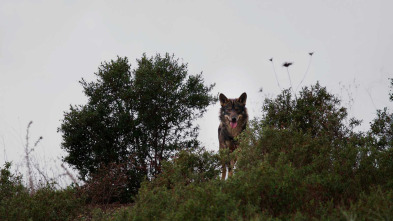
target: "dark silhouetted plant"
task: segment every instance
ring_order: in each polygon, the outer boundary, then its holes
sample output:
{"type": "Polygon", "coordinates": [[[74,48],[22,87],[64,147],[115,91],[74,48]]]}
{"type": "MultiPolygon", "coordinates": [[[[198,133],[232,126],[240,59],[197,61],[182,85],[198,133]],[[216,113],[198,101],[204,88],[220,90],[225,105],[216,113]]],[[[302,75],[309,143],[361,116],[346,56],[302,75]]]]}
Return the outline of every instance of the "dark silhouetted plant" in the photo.
{"type": "Polygon", "coordinates": [[[50,184],[36,188],[34,192],[29,192],[27,188],[23,186],[21,176],[10,173],[11,163],[6,163],[4,168],[0,168],[1,172],[0,183],[0,220],[73,220],[82,212],[84,204],[84,197],[78,194],[77,188],[69,187],[63,190],[58,190],[54,188],[54,185],[50,184]]]}
{"type": "MultiPolygon", "coordinates": [[[[308,87],[304,87],[297,98],[293,98],[289,90],[285,90],[274,99],[265,99],[262,119],[251,121],[249,127],[240,137],[240,146],[234,153],[238,159],[234,176],[224,181],[217,179],[217,175],[208,177],[202,183],[188,177],[203,177],[205,172],[192,169],[197,167],[190,162],[205,162],[204,167],[208,168],[212,161],[202,161],[202,155],[181,155],[181,157],[166,164],[162,173],[153,182],[145,182],[136,198],[136,204],[130,211],[130,220],[182,220],[186,219],[205,220],[265,220],[277,218],[287,220],[307,220],[314,219],[331,220],[358,219],[362,220],[373,219],[384,219],[391,216],[392,200],[392,145],[388,142],[384,142],[381,149],[381,136],[386,136],[390,133],[355,132],[354,127],[360,124],[360,120],[348,119],[347,109],[340,105],[340,100],[318,84],[308,87]]],[[[387,117],[379,118],[385,125],[391,123],[387,117]]],[[[214,158],[215,154],[205,153],[207,158],[214,158]]]]}
{"type": "Polygon", "coordinates": [[[80,82],[88,99],[85,105],[71,106],[69,111],[64,113],[64,118],[61,126],[58,130],[63,136],[62,148],[68,153],[63,160],[79,171],[80,178],[85,181],[89,179],[103,167],[112,164],[125,165],[123,173],[128,177],[127,194],[123,197],[130,199],[130,196],[136,194],[142,180],[146,175],[149,179],[160,173],[163,161],[170,159],[180,150],[196,148],[198,144],[197,138],[198,132],[198,127],[194,125],[194,121],[203,115],[207,106],[216,101],[215,97],[209,94],[214,85],[205,85],[201,74],[193,75],[188,75],[187,64],[182,63],[173,56],[166,54],[162,57],[159,53],[154,57],[148,57],[144,55],[137,61],[138,67],[132,71],[127,58],[119,57],[116,61],[104,62],[95,74],[98,80],[88,83],[84,79],[80,82]]]}

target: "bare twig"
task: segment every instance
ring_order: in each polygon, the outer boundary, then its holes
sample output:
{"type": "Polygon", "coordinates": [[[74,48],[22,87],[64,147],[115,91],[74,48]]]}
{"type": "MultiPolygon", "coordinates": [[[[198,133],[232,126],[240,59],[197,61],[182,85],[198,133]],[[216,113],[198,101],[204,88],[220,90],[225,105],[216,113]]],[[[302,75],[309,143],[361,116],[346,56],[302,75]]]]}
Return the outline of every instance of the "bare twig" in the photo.
{"type": "Polygon", "coordinates": [[[302,84],[306,77],[308,73],[311,63],[312,59],[312,54],[313,56],[314,52],[310,52],[309,55],[310,55],[309,60],[309,62],[305,73],[301,81],[297,87],[296,90],[296,92],[301,84],[302,84]]]}
{"type": "Polygon", "coordinates": [[[373,105],[376,110],[377,108],[372,97],[370,92],[368,88],[366,88],[366,91],[370,98],[373,105]]]}
{"type": "Polygon", "coordinates": [[[273,58],[270,58],[269,60],[272,64],[273,69],[275,76],[277,84],[280,90],[281,90],[281,86],[280,86],[279,82],[275,68],[274,61],[273,63],[273,58]]]}
{"type": "Polygon", "coordinates": [[[35,142],[33,147],[30,147],[30,142],[29,144],[30,138],[29,139],[30,132],[30,128],[33,122],[34,121],[30,121],[27,126],[25,141],[26,139],[25,148],[25,162],[27,169],[27,178],[29,186],[29,188],[32,194],[35,192],[34,180],[33,173],[33,166],[38,172],[45,180],[48,184],[48,180],[47,177],[39,168],[38,164],[34,164],[32,160],[31,153],[36,149],[34,149],[39,143],[43,138],[42,136],[39,137],[36,142],[35,142]]]}
{"type": "Polygon", "coordinates": [[[38,172],[44,179],[46,183],[49,183],[49,179],[48,179],[46,174],[40,169],[38,164],[33,164],[33,165],[38,172]]]}
{"type": "Polygon", "coordinates": [[[292,62],[285,62],[284,64],[283,62],[283,67],[286,67],[289,80],[291,89],[292,91],[292,93],[294,93],[291,79],[289,72],[289,71],[288,67],[292,65],[294,63],[292,62]]]}
{"type": "Polygon", "coordinates": [[[30,156],[31,150],[29,150],[29,131],[31,124],[32,126],[33,121],[30,121],[27,127],[26,132],[26,137],[25,154],[26,166],[28,171],[28,175],[27,173],[29,183],[29,187],[32,193],[34,193],[34,186],[32,174],[32,170],[30,162],[30,156]]]}
{"type": "Polygon", "coordinates": [[[64,170],[66,175],[73,181],[73,183],[77,184],[77,180],[75,178],[70,172],[64,165],[64,163],[62,163],[61,166],[64,170]]]}
{"type": "Polygon", "coordinates": [[[38,144],[43,138],[41,135],[35,143],[34,146],[35,148],[38,144]]]}

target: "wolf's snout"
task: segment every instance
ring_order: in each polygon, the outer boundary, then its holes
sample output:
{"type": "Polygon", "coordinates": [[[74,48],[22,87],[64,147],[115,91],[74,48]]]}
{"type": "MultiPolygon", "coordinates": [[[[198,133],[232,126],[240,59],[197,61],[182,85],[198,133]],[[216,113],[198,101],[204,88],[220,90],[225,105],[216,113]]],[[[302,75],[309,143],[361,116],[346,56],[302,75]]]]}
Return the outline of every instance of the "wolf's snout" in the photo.
{"type": "Polygon", "coordinates": [[[236,117],[232,117],[230,124],[231,128],[235,128],[237,125],[237,118],[236,117]]]}

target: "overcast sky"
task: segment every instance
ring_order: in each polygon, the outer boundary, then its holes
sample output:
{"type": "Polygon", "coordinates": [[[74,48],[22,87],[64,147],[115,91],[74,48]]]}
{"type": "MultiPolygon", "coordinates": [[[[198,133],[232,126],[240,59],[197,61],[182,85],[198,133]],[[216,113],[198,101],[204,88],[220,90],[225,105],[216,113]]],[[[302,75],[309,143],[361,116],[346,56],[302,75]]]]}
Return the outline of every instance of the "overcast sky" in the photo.
{"type": "MultiPolygon", "coordinates": [[[[40,1],[0,0],[0,165],[6,160],[22,163],[27,123],[32,120],[31,135],[32,143],[40,136],[44,138],[35,151],[36,159],[49,161],[65,154],[60,150],[61,135],[57,133],[64,111],[68,110],[70,104],[84,104],[86,99],[78,82],[82,77],[92,81],[100,63],[126,55],[135,69],[136,61],[145,52],[148,56],[169,52],[189,64],[189,74],[198,74],[202,71],[206,84],[216,83],[214,94],[221,92],[230,97],[238,97],[243,91],[248,93],[247,104],[251,117],[259,116],[263,99],[267,96],[276,96],[279,90],[270,60],[272,56],[281,88],[290,86],[286,70],[281,66],[283,62],[289,61],[295,64],[289,68],[294,88],[300,83],[310,63],[309,71],[302,85],[314,84],[317,80],[331,92],[342,97],[345,105],[350,105],[350,115],[364,120],[362,128],[367,129],[368,123],[375,115],[376,110],[391,105],[388,101],[388,78],[393,76],[393,1],[389,0],[309,0],[289,1],[271,0],[241,1],[190,1],[186,0],[172,1],[40,1]],[[308,52],[315,52],[311,60],[308,52]],[[258,93],[259,88],[263,88],[263,93],[258,93]]],[[[197,122],[200,126],[200,140],[209,150],[218,150],[217,130],[219,104],[210,107],[204,118],[197,122]]]]}

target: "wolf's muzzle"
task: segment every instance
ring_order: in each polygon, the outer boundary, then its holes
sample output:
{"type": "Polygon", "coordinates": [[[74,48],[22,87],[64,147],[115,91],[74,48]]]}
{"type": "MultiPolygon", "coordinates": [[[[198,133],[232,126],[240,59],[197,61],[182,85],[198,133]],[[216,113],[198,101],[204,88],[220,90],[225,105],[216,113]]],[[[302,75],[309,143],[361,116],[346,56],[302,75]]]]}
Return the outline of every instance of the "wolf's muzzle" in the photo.
{"type": "Polygon", "coordinates": [[[231,128],[235,128],[237,125],[237,118],[236,117],[232,117],[230,124],[231,128]]]}

